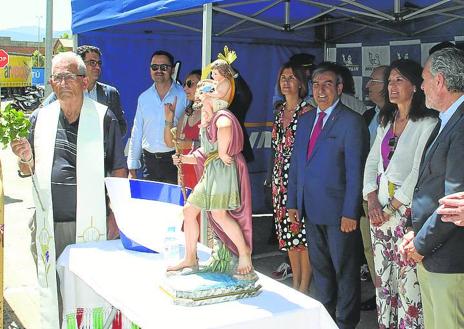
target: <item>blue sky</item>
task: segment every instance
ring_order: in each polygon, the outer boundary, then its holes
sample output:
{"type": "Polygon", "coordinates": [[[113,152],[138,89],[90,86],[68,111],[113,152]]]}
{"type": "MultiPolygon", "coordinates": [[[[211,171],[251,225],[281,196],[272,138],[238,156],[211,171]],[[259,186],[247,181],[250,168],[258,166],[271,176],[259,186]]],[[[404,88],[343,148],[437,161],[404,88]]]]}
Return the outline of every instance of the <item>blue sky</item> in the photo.
{"type": "MultiPolygon", "coordinates": [[[[39,21],[38,16],[43,16],[40,20],[40,26],[42,30],[45,29],[46,7],[47,0],[1,0],[3,8],[0,11],[0,30],[10,28],[25,26],[37,26],[39,21]]],[[[71,30],[71,0],[53,0],[53,30],[71,30]]]]}

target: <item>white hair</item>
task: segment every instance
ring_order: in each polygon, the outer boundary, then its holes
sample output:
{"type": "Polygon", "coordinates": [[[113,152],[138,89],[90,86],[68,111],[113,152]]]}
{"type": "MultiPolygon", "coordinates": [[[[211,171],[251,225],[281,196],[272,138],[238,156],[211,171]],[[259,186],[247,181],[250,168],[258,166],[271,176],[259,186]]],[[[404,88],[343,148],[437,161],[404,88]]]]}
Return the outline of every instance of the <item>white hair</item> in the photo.
{"type": "Polygon", "coordinates": [[[462,50],[452,47],[447,47],[431,54],[429,58],[431,75],[435,77],[437,73],[442,73],[444,77],[448,91],[453,92],[464,92],[464,53],[462,50]]]}
{"type": "Polygon", "coordinates": [[[83,60],[80,56],[73,52],[62,52],[55,55],[52,60],[52,73],[54,68],[58,63],[63,62],[73,63],[77,64],[78,70],[78,74],[82,75],[86,75],[86,66],[83,60]]]}

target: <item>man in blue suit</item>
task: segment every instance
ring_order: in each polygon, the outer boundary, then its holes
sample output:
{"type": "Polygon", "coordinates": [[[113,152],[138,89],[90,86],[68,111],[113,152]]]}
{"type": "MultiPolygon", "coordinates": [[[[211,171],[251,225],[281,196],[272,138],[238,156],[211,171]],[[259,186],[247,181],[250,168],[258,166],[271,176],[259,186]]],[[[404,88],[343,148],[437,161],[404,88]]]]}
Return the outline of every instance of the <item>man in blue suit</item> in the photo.
{"type": "Polygon", "coordinates": [[[369,144],[368,132],[362,116],[347,108],[339,100],[343,87],[342,79],[335,64],[325,63],[315,69],[312,76],[313,86],[313,96],[318,106],[317,110],[308,112],[300,117],[296,134],[294,147],[290,165],[287,206],[290,220],[297,222],[304,216],[306,220],[306,231],[311,262],[313,266],[313,283],[315,298],[321,302],[336,321],[339,328],[355,328],[360,319],[360,264],[361,242],[358,224],[361,212],[363,170],[369,144]]]}
{"type": "Polygon", "coordinates": [[[464,51],[454,48],[445,48],[431,54],[424,67],[422,75],[424,80],[422,85],[426,98],[426,106],[438,110],[440,119],[426,146],[419,169],[419,174],[413,197],[411,211],[411,222],[413,230],[404,236],[401,252],[410,259],[419,263],[417,269],[426,329],[449,328],[464,328],[464,228],[445,221],[453,218],[447,218],[459,213],[459,207],[444,209],[440,205],[440,200],[447,195],[453,195],[464,190],[464,51]]]}

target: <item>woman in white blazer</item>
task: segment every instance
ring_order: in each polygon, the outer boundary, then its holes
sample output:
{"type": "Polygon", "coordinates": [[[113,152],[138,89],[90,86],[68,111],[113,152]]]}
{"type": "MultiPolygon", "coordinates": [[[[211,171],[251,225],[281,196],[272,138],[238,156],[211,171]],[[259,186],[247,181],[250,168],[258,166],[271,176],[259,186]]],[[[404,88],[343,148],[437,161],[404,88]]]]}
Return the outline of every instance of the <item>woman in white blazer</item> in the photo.
{"type": "Polygon", "coordinates": [[[423,152],[427,142],[436,125],[438,112],[425,108],[425,97],[421,87],[422,80],[421,76],[422,68],[418,63],[410,60],[397,60],[392,63],[386,74],[385,92],[386,104],[379,114],[380,123],[375,141],[367,159],[364,176],[363,196],[368,202],[368,215],[371,222],[371,232],[374,255],[378,320],[379,328],[423,328],[422,306],[415,265],[408,262],[399,255],[398,249],[406,232],[405,224],[410,214],[410,205],[418,176],[418,172],[423,152]]]}

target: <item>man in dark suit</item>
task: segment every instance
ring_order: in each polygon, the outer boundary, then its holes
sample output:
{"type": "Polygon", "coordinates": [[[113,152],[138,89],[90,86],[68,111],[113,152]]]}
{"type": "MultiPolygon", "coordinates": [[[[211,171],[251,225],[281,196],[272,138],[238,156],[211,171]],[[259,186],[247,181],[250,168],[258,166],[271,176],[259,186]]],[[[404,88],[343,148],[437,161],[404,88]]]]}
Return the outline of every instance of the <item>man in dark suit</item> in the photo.
{"type": "Polygon", "coordinates": [[[311,262],[313,266],[313,274],[315,297],[325,306],[340,328],[355,328],[360,319],[360,260],[361,243],[358,222],[361,215],[363,168],[368,148],[368,135],[366,125],[362,116],[349,109],[339,101],[343,86],[336,64],[326,63],[315,69],[312,76],[313,86],[313,96],[318,106],[317,110],[310,111],[300,117],[296,134],[295,143],[290,165],[287,206],[290,220],[297,223],[304,216],[306,220],[306,231],[311,262]]]}
{"type": "MultiPolygon", "coordinates": [[[[116,88],[98,81],[101,74],[102,62],[101,57],[102,55],[100,49],[94,46],[84,45],[77,48],[77,54],[83,59],[85,64],[86,64],[87,76],[89,83],[86,92],[87,96],[100,103],[107,106],[115,115],[118,121],[119,127],[121,132],[121,136],[125,135],[127,131],[127,123],[124,116],[124,112],[121,105],[119,93],[116,88]]],[[[56,100],[56,95],[52,93],[43,101],[42,106],[48,105],[56,100]]]]}
{"type": "Polygon", "coordinates": [[[464,52],[455,48],[446,48],[433,53],[426,62],[422,73],[423,81],[422,88],[426,96],[426,106],[440,111],[440,120],[426,145],[419,170],[418,180],[414,192],[411,209],[412,231],[405,235],[400,251],[410,260],[418,262],[418,276],[424,312],[424,320],[426,329],[441,328],[464,328],[464,228],[442,221],[441,215],[437,213],[440,198],[464,190],[464,52]]]}
{"type": "MultiPolygon", "coordinates": [[[[371,148],[375,140],[378,126],[379,124],[378,117],[380,110],[384,105],[385,101],[384,93],[385,91],[384,87],[385,81],[384,77],[387,66],[379,66],[374,68],[368,81],[366,87],[370,101],[374,103],[373,107],[369,108],[362,114],[368,128],[369,133],[370,147],[371,148]]],[[[367,214],[367,202],[363,202],[363,214],[360,220],[360,229],[364,250],[364,255],[366,259],[370,274],[373,283],[375,283],[375,279],[374,258],[372,246],[369,220],[365,214],[367,214]]],[[[376,297],[374,293],[372,297],[361,303],[361,310],[365,311],[376,310],[376,297]]]]}

